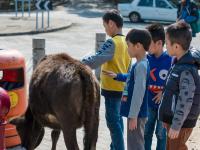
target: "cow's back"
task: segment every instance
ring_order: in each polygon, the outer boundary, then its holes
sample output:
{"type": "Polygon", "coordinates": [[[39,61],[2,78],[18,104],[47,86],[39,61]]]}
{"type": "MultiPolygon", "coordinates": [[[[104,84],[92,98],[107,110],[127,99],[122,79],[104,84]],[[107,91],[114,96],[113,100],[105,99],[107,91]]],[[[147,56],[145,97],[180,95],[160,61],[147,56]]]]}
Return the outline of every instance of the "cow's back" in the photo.
{"type": "MultiPolygon", "coordinates": [[[[84,115],[83,111],[85,111],[85,99],[89,96],[85,95],[86,90],[90,90],[90,92],[94,91],[95,86],[93,82],[94,82],[91,71],[89,71],[78,61],[72,58],[65,54],[60,54],[56,55],[50,55],[43,58],[37,66],[33,73],[30,84],[29,89],[29,102],[33,113],[36,117],[39,120],[45,125],[49,126],[53,128],[60,128],[60,122],[66,121],[66,117],[70,121],[75,123],[77,127],[81,126],[84,119],[84,115]],[[89,87],[91,89],[85,89],[89,87]],[[91,85],[90,87],[87,85],[91,85]]],[[[93,100],[96,100],[92,96],[94,95],[90,95],[93,100]]],[[[89,94],[94,94],[93,92],[89,94]]]]}

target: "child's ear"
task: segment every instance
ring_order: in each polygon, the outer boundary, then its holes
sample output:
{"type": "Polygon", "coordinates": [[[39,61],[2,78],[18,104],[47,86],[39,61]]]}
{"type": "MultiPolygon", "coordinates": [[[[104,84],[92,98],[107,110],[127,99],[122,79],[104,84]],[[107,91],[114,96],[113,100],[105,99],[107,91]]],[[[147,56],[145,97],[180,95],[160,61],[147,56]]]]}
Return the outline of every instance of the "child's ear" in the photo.
{"type": "Polygon", "coordinates": [[[137,49],[140,49],[142,45],[143,44],[137,43],[136,46],[137,49]]]}
{"type": "Polygon", "coordinates": [[[109,26],[112,27],[114,26],[114,22],[111,20],[109,20],[109,26]]]}
{"type": "Polygon", "coordinates": [[[178,49],[179,47],[179,45],[177,44],[175,44],[175,49],[178,49]]]}
{"type": "Polygon", "coordinates": [[[173,44],[173,49],[175,50],[179,49],[180,45],[176,43],[173,44]]]}
{"type": "Polygon", "coordinates": [[[158,40],[157,43],[159,45],[163,46],[163,41],[162,40],[158,40]]]}

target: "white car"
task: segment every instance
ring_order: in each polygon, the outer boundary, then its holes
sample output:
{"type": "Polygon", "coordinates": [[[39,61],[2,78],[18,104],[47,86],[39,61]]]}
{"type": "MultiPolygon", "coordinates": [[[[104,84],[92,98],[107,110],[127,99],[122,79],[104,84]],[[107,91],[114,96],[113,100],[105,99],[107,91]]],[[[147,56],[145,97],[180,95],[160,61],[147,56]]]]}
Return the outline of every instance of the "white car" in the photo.
{"type": "Polygon", "coordinates": [[[172,22],[176,21],[177,15],[177,9],[175,4],[174,4],[169,0],[123,0],[123,2],[118,4],[118,9],[122,15],[122,16],[127,17],[129,17],[130,21],[133,22],[138,22],[142,20],[152,20],[167,21],[172,22]]]}

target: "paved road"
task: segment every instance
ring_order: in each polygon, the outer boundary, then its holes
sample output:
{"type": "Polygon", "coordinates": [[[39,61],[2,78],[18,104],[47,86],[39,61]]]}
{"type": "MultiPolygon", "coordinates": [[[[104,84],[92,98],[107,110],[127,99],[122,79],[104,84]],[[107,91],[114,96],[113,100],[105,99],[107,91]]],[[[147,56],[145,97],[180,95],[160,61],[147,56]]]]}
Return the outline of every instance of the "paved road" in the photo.
{"type": "MultiPolygon", "coordinates": [[[[90,53],[94,53],[95,41],[95,33],[100,32],[104,32],[104,29],[102,25],[102,21],[101,17],[103,11],[94,9],[83,9],[63,8],[59,8],[60,11],[55,11],[52,13],[52,17],[60,18],[67,17],[72,23],[73,21],[73,26],[69,29],[57,32],[37,35],[16,36],[10,37],[0,37],[0,48],[9,49],[17,49],[21,51],[25,55],[27,62],[27,68],[28,80],[31,74],[32,52],[32,38],[46,38],[46,53],[49,54],[63,52],[65,52],[76,58],[80,59],[84,56],[90,53]]],[[[101,101],[100,118],[99,137],[97,147],[98,150],[108,150],[109,148],[110,139],[108,129],[107,129],[104,117],[105,110],[104,109],[104,100],[102,97],[101,101]]],[[[46,129],[46,133],[41,145],[36,150],[50,150],[51,145],[50,134],[50,130],[46,129]]],[[[133,24],[126,22],[123,32],[126,34],[131,28],[143,28],[148,24],[133,24]]],[[[77,133],[78,138],[78,142],[82,150],[82,140],[83,134],[81,128],[77,133]]],[[[62,135],[58,143],[58,150],[62,150],[66,149],[64,143],[62,135]]],[[[193,40],[193,44],[198,46],[199,37],[193,40]]],[[[155,141],[153,141],[153,145],[155,145],[155,141]]],[[[152,147],[155,149],[155,146],[152,147]]],[[[125,125],[126,127],[126,120],[125,125]]],[[[125,137],[126,140],[126,134],[125,137]]]]}

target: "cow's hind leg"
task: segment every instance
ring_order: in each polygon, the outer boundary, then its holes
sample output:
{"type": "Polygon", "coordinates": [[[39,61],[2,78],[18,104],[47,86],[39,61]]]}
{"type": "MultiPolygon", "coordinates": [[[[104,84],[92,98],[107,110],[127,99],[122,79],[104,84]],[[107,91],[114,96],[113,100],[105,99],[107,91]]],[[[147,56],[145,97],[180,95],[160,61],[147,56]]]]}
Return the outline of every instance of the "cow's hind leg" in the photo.
{"type": "Polygon", "coordinates": [[[55,130],[57,129],[53,130],[52,130],[51,134],[52,144],[52,149],[50,150],[56,150],[56,146],[59,138],[60,132],[60,130],[55,130]]]}
{"type": "Polygon", "coordinates": [[[99,120],[99,111],[97,107],[93,107],[92,110],[91,112],[91,110],[87,110],[84,124],[85,131],[84,144],[84,150],[96,150],[96,144],[98,136],[98,132],[99,120]]]}
{"type": "MultiPolygon", "coordinates": [[[[65,143],[68,150],[79,150],[79,148],[77,143],[76,132],[76,128],[70,125],[65,125],[63,130],[62,128],[63,131],[65,143]]],[[[68,124],[70,124],[69,122],[68,124]]]]}

